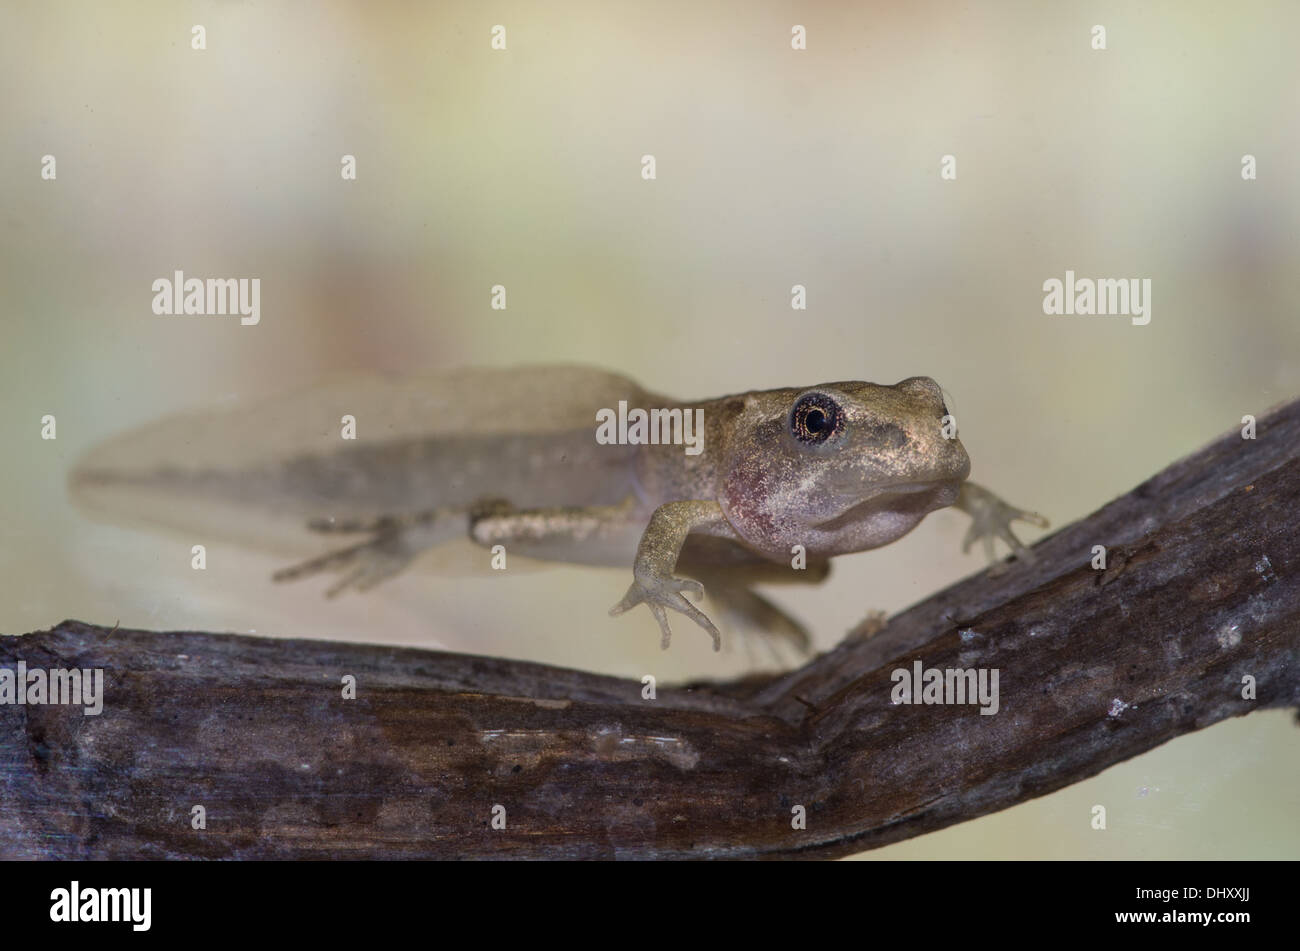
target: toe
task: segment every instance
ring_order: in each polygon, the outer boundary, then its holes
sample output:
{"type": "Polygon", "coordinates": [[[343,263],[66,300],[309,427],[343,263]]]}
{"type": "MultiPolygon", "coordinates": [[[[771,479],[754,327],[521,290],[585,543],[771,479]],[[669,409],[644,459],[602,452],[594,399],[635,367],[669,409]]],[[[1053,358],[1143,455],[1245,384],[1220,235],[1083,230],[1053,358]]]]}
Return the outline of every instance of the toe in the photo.
{"type": "Polygon", "coordinates": [[[670,644],[671,636],[671,630],[668,623],[666,611],[663,606],[650,601],[648,605],[658,624],[661,630],[661,650],[667,650],[670,644]]]}
{"type": "Polygon", "coordinates": [[[634,582],[620,601],[609,610],[610,616],[618,616],[639,604],[645,599],[644,589],[639,584],[634,582]]]}

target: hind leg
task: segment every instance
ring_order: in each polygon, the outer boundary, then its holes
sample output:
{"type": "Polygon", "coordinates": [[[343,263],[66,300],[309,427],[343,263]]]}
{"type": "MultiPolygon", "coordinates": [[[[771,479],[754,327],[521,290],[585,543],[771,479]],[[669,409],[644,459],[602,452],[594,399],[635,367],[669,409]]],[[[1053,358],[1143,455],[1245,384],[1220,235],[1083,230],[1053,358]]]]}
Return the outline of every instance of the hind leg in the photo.
{"type": "Polygon", "coordinates": [[[813,654],[812,638],[804,626],[768,599],[754,591],[752,586],[757,583],[794,583],[817,584],[829,575],[829,561],[811,563],[806,570],[795,571],[787,566],[764,563],[712,566],[690,563],[682,568],[703,583],[707,597],[726,628],[745,641],[747,648],[751,641],[761,642],[778,667],[785,668],[800,662],[813,654]]]}
{"type": "Polygon", "coordinates": [[[805,627],[770,601],[746,587],[721,585],[714,581],[704,583],[708,598],[724,628],[744,641],[747,647],[753,640],[761,643],[777,666],[783,668],[790,666],[791,662],[782,650],[792,651],[797,661],[805,659],[812,654],[811,638],[805,627]]]}
{"type": "Polygon", "coordinates": [[[327,590],[326,596],[333,597],[350,588],[363,592],[400,573],[421,553],[443,542],[466,533],[469,519],[465,510],[438,509],[425,512],[383,517],[372,520],[315,519],[307,526],[318,533],[365,534],[372,536],[356,544],[336,550],[276,572],[272,577],[277,582],[297,580],[324,572],[341,572],[341,578],[327,590]]]}

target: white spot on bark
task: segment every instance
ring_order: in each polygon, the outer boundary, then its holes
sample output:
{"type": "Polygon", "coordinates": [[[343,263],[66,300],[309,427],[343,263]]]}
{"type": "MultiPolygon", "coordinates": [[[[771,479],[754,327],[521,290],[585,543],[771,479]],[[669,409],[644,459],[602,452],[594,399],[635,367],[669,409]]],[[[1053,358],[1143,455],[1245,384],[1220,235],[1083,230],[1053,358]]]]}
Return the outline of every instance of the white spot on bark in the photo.
{"type": "Polygon", "coordinates": [[[1242,641],[1242,635],[1238,624],[1224,624],[1216,633],[1216,640],[1221,648],[1229,648],[1237,646],[1242,641]]]}

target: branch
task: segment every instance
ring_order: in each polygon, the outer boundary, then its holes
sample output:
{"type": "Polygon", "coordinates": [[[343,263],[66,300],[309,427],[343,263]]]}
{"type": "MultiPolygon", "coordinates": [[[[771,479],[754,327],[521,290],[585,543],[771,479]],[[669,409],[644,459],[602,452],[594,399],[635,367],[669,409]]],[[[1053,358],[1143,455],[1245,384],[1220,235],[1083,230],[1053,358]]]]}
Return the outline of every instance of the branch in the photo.
{"type": "Polygon", "coordinates": [[[1185,733],[1258,708],[1300,705],[1300,401],[1261,420],[1254,442],[1231,433],[1036,546],[1037,561],[994,577],[983,571],[895,617],[874,638],[849,640],[790,675],[660,690],[656,701],[642,700],[640,683],[511,660],[333,642],[115,630],[68,620],[50,631],[0,639],[0,667],[104,668],[107,688],[102,716],[68,706],[0,705],[0,857],[388,858],[835,857],[923,834],[1054,791],[1185,733]],[[968,705],[893,705],[891,672],[920,660],[926,668],[998,668],[1001,709],[991,717],[968,705]],[[357,677],[357,700],[341,699],[340,677],[357,677]],[[1109,550],[1104,572],[1088,564],[1098,543],[1109,550]],[[206,808],[206,830],[191,829],[191,807],[206,808]],[[807,830],[790,828],[795,805],[807,809],[807,830]],[[1242,699],[1245,676],[1254,677],[1258,700],[1242,699]],[[496,804],[505,806],[506,829],[491,828],[496,804]]]}

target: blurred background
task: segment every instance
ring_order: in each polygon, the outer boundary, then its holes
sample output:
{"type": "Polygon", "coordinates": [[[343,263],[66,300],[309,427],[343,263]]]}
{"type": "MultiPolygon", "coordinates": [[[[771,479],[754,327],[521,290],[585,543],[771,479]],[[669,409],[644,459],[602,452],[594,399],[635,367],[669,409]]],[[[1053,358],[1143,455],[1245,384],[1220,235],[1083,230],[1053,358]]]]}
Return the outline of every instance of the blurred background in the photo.
{"type": "MultiPolygon", "coordinates": [[[[576,361],[626,373],[654,391],[690,398],[851,378],[887,383],[923,373],[944,385],[979,482],[1062,525],[1087,514],[1171,462],[1300,391],[1300,323],[1295,312],[1300,136],[1300,7],[1292,3],[684,3],[115,3],[9,2],[0,7],[0,311],[4,343],[0,374],[0,631],[19,634],[74,618],[106,624],[364,640],[501,655],[660,680],[730,676],[755,664],[741,647],[717,656],[685,621],[665,654],[648,611],[608,619],[630,573],[565,567],[451,580],[415,570],[367,594],[324,600],[325,578],[283,587],[268,580],[284,559],[211,541],[206,572],[190,570],[192,536],[96,523],[70,506],[64,482],[75,459],[95,443],[165,415],[282,393],[347,370],[419,375],[454,366],[576,361]],[[261,278],[261,321],[153,315],[151,282],[179,268],[189,276],[261,278]],[[1151,321],[1043,315],[1043,281],[1078,276],[1151,278],[1151,321]],[[57,417],[57,441],[40,439],[42,415],[57,417]],[[793,284],[807,286],[807,310],[791,310],[793,284]],[[341,179],[342,156],[356,156],[356,181],[341,179]],[[507,310],[490,308],[495,284],[507,287],[507,310]],[[41,179],[42,156],[56,156],[57,179],[41,179]],[[957,179],[940,179],[942,156],[955,156],[957,179]],[[1245,154],[1257,157],[1258,180],[1242,180],[1245,154]],[[806,27],[807,50],[791,49],[793,25],[806,27]],[[1107,49],[1093,50],[1093,25],[1105,26],[1107,49]],[[191,48],[193,25],[205,27],[206,50],[191,48]],[[641,177],[645,154],[656,157],[656,180],[641,177]],[[496,24],[505,26],[506,50],[491,49],[496,24]]],[[[1050,796],[867,857],[1300,858],[1298,731],[1286,713],[1269,711],[1190,735],[1050,796]],[[1108,807],[1108,831],[1088,828],[1093,803],[1108,807]]],[[[824,587],[771,593],[829,647],[870,610],[897,611],[983,566],[958,550],[967,519],[945,510],[893,546],[841,559],[824,587]]]]}

